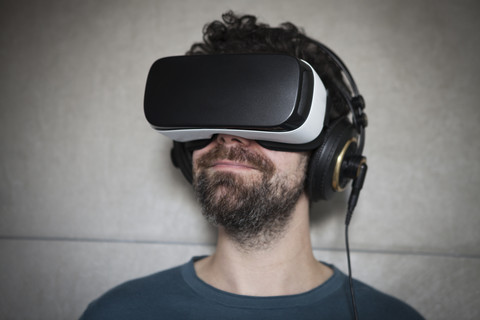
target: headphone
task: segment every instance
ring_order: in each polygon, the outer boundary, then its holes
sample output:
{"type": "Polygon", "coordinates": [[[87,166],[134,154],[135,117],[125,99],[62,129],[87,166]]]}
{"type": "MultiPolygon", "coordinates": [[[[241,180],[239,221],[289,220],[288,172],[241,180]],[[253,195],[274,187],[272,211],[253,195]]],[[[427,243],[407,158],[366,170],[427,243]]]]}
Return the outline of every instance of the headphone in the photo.
{"type": "MultiPolygon", "coordinates": [[[[337,88],[342,99],[350,110],[351,120],[347,114],[331,122],[326,116],[324,127],[318,139],[322,142],[316,149],[312,150],[306,175],[306,182],[305,189],[310,201],[326,200],[330,199],[334,193],[343,191],[348,183],[359,175],[361,166],[366,163],[366,159],[362,154],[365,141],[365,128],[368,124],[368,119],[364,112],[365,102],[359,92],[356,84],[348,69],[341,59],[330,49],[318,41],[314,41],[328,59],[336,65],[348,82],[352,93],[342,88],[337,88]]],[[[171,159],[175,167],[179,168],[187,180],[192,183],[193,179],[192,164],[192,150],[196,148],[191,143],[187,143],[174,141],[171,151],[171,159]]],[[[331,99],[327,98],[327,110],[329,110],[332,103],[331,99]]]]}

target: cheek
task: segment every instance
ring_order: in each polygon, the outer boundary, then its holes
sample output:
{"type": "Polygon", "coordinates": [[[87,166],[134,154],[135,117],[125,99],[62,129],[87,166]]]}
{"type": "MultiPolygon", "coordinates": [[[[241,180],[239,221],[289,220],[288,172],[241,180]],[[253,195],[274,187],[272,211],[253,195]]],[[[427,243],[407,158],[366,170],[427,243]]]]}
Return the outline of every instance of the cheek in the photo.
{"type": "Polygon", "coordinates": [[[309,158],[307,154],[298,154],[298,153],[291,156],[287,156],[282,160],[283,168],[278,168],[280,173],[279,175],[288,185],[293,186],[299,186],[303,185],[306,178],[306,173],[308,165],[308,160],[309,158]]]}
{"type": "Polygon", "coordinates": [[[197,170],[197,167],[198,159],[206,153],[207,152],[203,152],[203,149],[199,149],[201,150],[195,150],[192,155],[192,166],[193,172],[194,174],[197,170]]]}
{"type": "Polygon", "coordinates": [[[200,149],[194,150],[192,154],[192,163],[193,171],[195,172],[197,168],[197,163],[199,159],[210,151],[213,147],[213,146],[214,145],[210,144],[205,147],[200,149]]]}
{"type": "Polygon", "coordinates": [[[195,164],[200,156],[201,156],[201,152],[198,151],[200,150],[195,150],[194,152],[193,150],[192,156],[192,160],[194,167],[195,165],[195,164]]]}
{"type": "Polygon", "coordinates": [[[307,152],[292,152],[270,151],[269,149],[269,157],[276,165],[277,170],[282,172],[293,172],[297,173],[300,171],[305,171],[308,161],[309,157],[307,152]]]}
{"type": "Polygon", "coordinates": [[[307,174],[308,167],[310,158],[309,153],[305,152],[306,153],[301,153],[300,156],[297,168],[297,172],[298,172],[302,179],[305,179],[307,174]]]}

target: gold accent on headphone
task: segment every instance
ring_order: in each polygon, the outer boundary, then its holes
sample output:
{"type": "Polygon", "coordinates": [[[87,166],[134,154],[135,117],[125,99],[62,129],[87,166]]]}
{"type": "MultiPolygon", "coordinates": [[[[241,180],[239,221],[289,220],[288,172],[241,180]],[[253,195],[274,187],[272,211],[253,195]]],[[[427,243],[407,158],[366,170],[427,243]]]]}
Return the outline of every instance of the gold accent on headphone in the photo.
{"type": "Polygon", "coordinates": [[[337,158],[334,170],[332,182],[332,186],[334,190],[340,192],[344,190],[345,188],[340,185],[340,176],[341,166],[344,159],[345,154],[349,147],[351,143],[357,143],[357,139],[354,137],[349,140],[346,143],[337,158]]]}

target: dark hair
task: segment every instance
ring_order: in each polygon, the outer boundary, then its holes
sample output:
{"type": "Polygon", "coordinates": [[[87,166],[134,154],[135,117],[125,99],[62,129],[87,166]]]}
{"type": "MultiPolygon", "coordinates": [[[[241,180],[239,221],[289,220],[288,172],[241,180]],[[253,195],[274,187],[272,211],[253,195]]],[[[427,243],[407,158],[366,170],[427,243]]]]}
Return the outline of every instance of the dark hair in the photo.
{"type": "Polygon", "coordinates": [[[252,15],[237,15],[230,10],[222,15],[222,21],[216,20],[204,26],[203,33],[203,42],[193,44],[186,55],[206,54],[251,53],[281,53],[291,55],[306,61],[315,69],[328,89],[333,108],[329,112],[330,119],[334,119],[349,112],[349,111],[338,89],[350,91],[349,86],[345,84],[341,71],[338,67],[315,40],[306,36],[304,32],[292,23],[288,22],[283,23],[278,27],[271,27],[266,24],[257,22],[257,18],[252,15]]]}

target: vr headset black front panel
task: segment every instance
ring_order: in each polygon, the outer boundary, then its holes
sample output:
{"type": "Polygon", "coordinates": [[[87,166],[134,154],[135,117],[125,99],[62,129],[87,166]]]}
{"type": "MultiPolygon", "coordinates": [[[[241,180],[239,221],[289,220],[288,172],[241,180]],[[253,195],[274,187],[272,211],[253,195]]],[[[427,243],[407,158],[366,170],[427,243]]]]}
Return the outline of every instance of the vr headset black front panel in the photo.
{"type": "Polygon", "coordinates": [[[322,82],[311,66],[303,61],[291,56],[272,54],[242,54],[240,55],[205,55],[168,57],[157,60],[151,68],[147,80],[144,105],[146,118],[153,127],[163,134],[179,142],[207,139],[218,133],[224,133],[241,136],[246,138],[282,144],[307,144],[319,137],[325,115],[326,101],[326,92],[322,82]]]}
{"type": "Polygon", "coordinates": [[[297,59],[283,55],[204,55],[200,56],[184,56],[163,58],[155,62],[148,76],[145,99],[145,111],[147,119],[155,128],[161,129],[198,128],[241,128],[263,130],[285,131],[299,126],[305,119],[310,107],[312,88],[312,74],[303,78],[305,72],[310,72],[297,59]],[[306,81],[307,88],[304,92],[304,101],[299,90],[302,86],[302,81],[306,81]]]}

